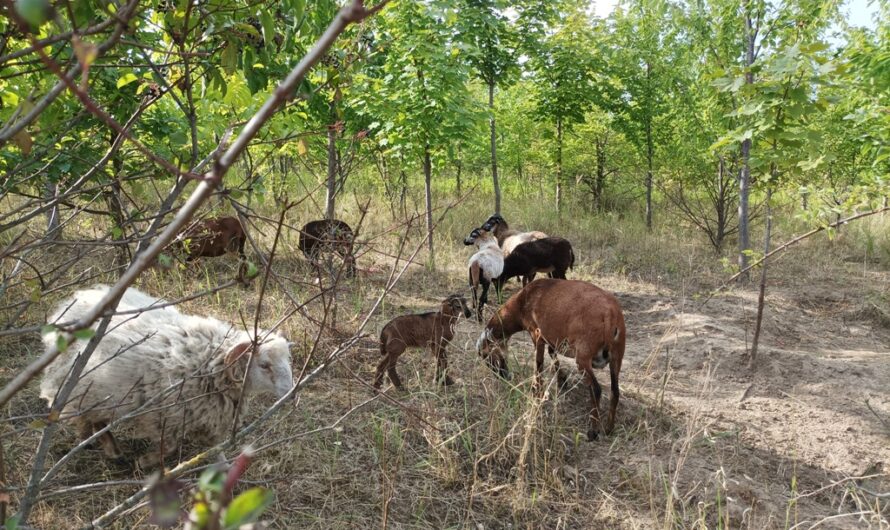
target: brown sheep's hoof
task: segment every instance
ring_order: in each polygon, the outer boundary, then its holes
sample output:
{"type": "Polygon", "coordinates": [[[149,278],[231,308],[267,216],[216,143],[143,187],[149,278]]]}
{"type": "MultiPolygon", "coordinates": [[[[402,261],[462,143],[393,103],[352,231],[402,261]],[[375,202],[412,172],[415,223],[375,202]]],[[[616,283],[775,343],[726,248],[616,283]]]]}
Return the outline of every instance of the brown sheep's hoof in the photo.
{"type": "Polygon", "coordinates": [[[598,437],[598,433],[596,429],[589,429],[587,433],[588,441],[593,442],[591,441],[595,441],[598,437]]]}

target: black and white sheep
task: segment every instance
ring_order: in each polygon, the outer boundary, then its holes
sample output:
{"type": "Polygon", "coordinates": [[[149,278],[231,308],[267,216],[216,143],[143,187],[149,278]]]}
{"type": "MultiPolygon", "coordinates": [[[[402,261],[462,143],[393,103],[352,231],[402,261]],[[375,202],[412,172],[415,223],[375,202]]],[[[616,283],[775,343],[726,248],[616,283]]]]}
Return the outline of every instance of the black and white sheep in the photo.
{"type": "Polygon", "coordinates": [[[497,241],[492,233],[481,228],[477,228],[472,231],[464,241],[465,245],[475,245],[479,249],[471,257],[468,262],[469,280],[473,298],[473,303],[478,322],[482,322],[482,310],[487,300],[488,290],[492,281],[501,275],[504,265],[504,258],[497,241]],[[482,286],[481,296],[477,296],[477,290],[480,285],[482,286]]]}
{"type": "Polygon", "coordinates": [[[496,237],[505,257],[511,254],[517,246],[524,243],[548,237],[544,232],[536,231],[522,232],[518,230],[510,228],[503,216],[499,214],[492,214],[481,227],[492,232],[496,237]]]}
{"type": "MultiPolygon", "coordinates": [[[[131,287],[125,293],[118,307],[119,315],[114,316],[105,335],[93,353],[62,412],[62,419],[78,425],[84,439],[116,419],[132,413],[125,423],[136,438],[147,438],[159,444],[167,454],[177,449],[181,440],[215,443],[223,440],[231,430],[234,418],[243,418],[248,396],[266,394],[282,397],[294,386],[288,341],[276,333],[260,334],[260,343],[252,355],[253,336],[215,318],[183,314],[174,307],[151,308],[165,302],[131,287]]],[[[40,388],[40,396],[52,405],[75,360],[87,341],[77,341],[46,369],[40,388]]],[[[62,323],[78,319],[107,293],[109,287],[101,285],[76,292],[60,305],[49,319],[49,323],[62,323]]],[[[106,455],[114,459],[122,454],[109,430],[99,440],[106,455]]],[[[57,332],[49,332],[42,337],[48,349],[57,342],[57,332]]],[[[159,455],[153,454],[140,459],[140,465],[156,464],[159,455]]]]}

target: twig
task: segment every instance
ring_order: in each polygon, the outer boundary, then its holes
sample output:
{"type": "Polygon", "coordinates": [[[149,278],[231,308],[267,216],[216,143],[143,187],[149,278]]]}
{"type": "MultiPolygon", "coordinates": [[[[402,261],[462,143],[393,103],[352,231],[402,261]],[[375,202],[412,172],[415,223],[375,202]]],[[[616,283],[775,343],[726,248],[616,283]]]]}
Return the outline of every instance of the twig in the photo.
{"type": "Polygon", "coordinates": [[[724,289],[742,275],[766,261],[776,254],[785,251],[791,246],[818,233],[827,229],[838,227],[849,222],[880,213],[890,211],[890,205],[851,216],[829,224],[818,227],[792,239],[784,244],[780,245],[760,259],[752,263],[732,276],[721,285],[712,291],[704,301],[698,306],[697,310],[699,310],[711,300],[716,294],[724,289]]]}

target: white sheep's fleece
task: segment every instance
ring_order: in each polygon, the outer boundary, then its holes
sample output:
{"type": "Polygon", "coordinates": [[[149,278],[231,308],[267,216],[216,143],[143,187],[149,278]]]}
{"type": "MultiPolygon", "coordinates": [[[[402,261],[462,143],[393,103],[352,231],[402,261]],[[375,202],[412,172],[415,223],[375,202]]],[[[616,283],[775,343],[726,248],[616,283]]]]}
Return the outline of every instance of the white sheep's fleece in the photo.
{"type": "Polygon", "coordinates": [[[514,234],[504,239],[503,246],[503,255],[507,256],[514,251],[517,246],[524,243],[548,237],[547,235],[538,231],[533,231],[531,232],[525,232],[514,234]]]}
{"type": "Polygon", "coordinates": [[[490,281],[500,276],[503,271],[504,265],[504,255],[501,251],[498,245],[497,240],[493,235],[489,234],[484,238],[477,238],[475,244],[479,249],[476,253],[472,255],[468,261],[468,268],[472,267],[473,263],[478,263],[484,277],[490,281]]]}
{"type": "MultiPolygon", "coordinates": [[[[227,371],[224,358],[235,346],[252,341],[249,334],[217,319],[183,314],[171,306],[136,313],[114,316],[63,410],[63,418],[73,416],[76,422],[106,423],[135,410],[170,386],[185,380],[179,389],[148,407],[149,413],[137,416],[128,422],[139,437],[159,440],[162,432],[169,441],[177,441],[182,428],[191,437],[205,438],[210,442],[222,440],[230,430],[236,409],[241,419],[246,403],[241,397],[241,381],[234,382],[232,376],[237,370],[242,380],[247,355],[227,371]]],[[[288,343],[281,335],[260,333],[262,341],[250,362],[250,370],[244,390],[245,396],[267,393],[281,397],[293,387],[288,343]]],[[[78,356],[89,341],[79,340],[73,344],[46,369],[40,388],[40,396],[51,404],[78,356]]],[[[62,324],[79,318],[108,292],[108,286],[100,285],[77,292],[58,307],[48,322],[62,324]]],[[[145,308],[165,302],[130,287],[125,293],[118,307],[118,312],[145,308]]],[[[56,344],[56,332],[51,332],[42,337],[47,348],[56,344]]]]}

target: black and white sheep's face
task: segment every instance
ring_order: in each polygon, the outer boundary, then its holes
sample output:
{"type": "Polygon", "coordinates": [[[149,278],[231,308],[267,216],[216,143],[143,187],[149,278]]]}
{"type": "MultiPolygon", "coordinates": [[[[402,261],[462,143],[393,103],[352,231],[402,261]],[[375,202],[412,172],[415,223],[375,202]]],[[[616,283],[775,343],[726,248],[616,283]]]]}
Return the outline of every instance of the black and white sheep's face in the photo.
{"type": "Polygon", "coordinates": [[[489,235],[490,231],[480,227],[473,230],[471,232],[464,241],[464,244],[468,246],[475,244],[478,239],[483,239],[489,235]]]}
{"type": "Polygon", "coordinates": [[[293,376],[291,366],[291,358],[288,342],[282,337],[278,335],[270,335],[258,348],[259,352],[252,360],[248,380],[248,385],[252,393],[259,394],[270,394],[279,399],[289,392],[293,386],[293,376]]]}
{"type": "Polygon", "coordinates": [[[493,231],[496,226],[505,222],[504,218],[498,214],[494,214],[480,227],[483,229],[489,231],[493,231]]]}

